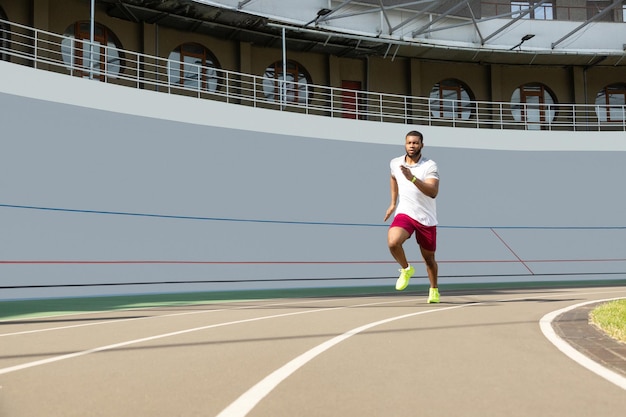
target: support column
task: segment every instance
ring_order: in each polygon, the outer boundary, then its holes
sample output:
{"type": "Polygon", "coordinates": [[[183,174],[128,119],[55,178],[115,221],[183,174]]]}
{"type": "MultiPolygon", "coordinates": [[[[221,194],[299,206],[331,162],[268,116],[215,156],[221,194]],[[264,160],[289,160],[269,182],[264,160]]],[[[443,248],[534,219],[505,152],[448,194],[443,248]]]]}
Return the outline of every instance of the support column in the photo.
{"type": "MultiPolygon", "coordinates": [[[[31,12],[32,14],[31,18],[32,24],[31,22],[32,27],[45,31],[49,31],[50,20],[49,15],[49,0],[33,0],[31,12]]],[[[49,65],[38,62],[33,62],[33,67],[40,69],[46,70],[50,69],[49,65]]],[[[33,47],[43,50],[48,47],[42,44],[42,40],[44,41],[47,39],[37,39],[38,45],[33,45],[33,47]]]]}
{"type": "MultiPolygon", "coordinates": [[[[254,78],[243,75],[244,79],[235,81],[236,80],[230,80],[230,84],[229,88],[236,89],[238,96],[247,95],[250,100],[239,100],[238,104],[245,104],[254,105],[253,101],[255,92],[251,91],[253,86],[251,83],[254,78]]],[[[253,74],[252,63],[252,47],[250,43],[246,42],[239,42],[239,68],[235,70],[242,74],[253,74]]],[[[256,94],[263,94],[262,86],[256,86],[256,94]]]]}
{"type": "Polygon", "coordinates": [[[49,29],[49,0],[32,0],[32,15],[31,17],[32,21],[32,27],[46,31],[50,30],[49,29]]]}

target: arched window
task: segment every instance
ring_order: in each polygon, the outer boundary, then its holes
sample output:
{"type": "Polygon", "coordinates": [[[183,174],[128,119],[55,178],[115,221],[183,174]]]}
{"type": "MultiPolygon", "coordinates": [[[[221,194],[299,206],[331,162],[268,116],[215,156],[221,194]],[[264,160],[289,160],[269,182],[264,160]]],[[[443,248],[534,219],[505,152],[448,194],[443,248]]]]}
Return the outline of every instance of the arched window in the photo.
{"type": "Polygon", "coordinates": [[[528,129],[541,129],[554,120],[555,114],[555,103],[554,96],[545,85],[537,83],[532,83],[518,87],[513,93],[511,99],[511,112],[515,121],[524,123],[528,129]]]}
{"type": "MultiPolygon", "coordinates": [[[[5,51],[9,51],[10,32],[10,26],[6,23],[0,21],[0,59],[5,61],[9,61],[9,54],[5,51]]],[[[0,19],[6,21],[8,20],[6,14],[0,6],[0,19]]]]}
{"type": "Polygon", "coordinates": [[[283,61],[277,61],[266,68],[263,83],[263,89],[265,97],[269,100],[293,104],[297,103],[306,104],[311,93],[309,86],[311,82],[311,78],[307,71],[299,64],[293,61],[287,61],[285,78],[283,75],[283,61]]]}
{"type": "Polygon", "coordinates": [[[170,83],[194,89],[200,89],[211,92],[215,92],[219,86],[218,70],[220,67],[216,57],[207,48],[200,44],[196,43],[184,43],[179,46],[170,53],[169,58],[169,77],[170,83]]]}
{"type": "Polygon", "coordinates": [[[121,51],[121,44],[115,34],[106,27],[97,23],[94,24],[94,43],[92,48],[91,41],[91,26],[90,21],[79,21],[68,27],[64,33],[61,49],[64,62],[74,75],[98,79],[103,81],[108,77],[116,78],[123,68],[123,55],[121,51]]]}
{"type": "Polygon", "coordinates": [[[430,93],[431,105],[431,112],[433,117],[442,118],[459,119],[466,120],[470,118],[472,113],[472,105],[473,95],[467,86],[463,83],[455,79],[446,79],[434,85],[430,93]]]}
{"type": "Polygon", "coordinates": [[[621,122],[626,120],[625,110],[626,100],[626,84],[622,83],[607,85],[597,93],[595,103],[598,120],[602,122],[621,122]]]}

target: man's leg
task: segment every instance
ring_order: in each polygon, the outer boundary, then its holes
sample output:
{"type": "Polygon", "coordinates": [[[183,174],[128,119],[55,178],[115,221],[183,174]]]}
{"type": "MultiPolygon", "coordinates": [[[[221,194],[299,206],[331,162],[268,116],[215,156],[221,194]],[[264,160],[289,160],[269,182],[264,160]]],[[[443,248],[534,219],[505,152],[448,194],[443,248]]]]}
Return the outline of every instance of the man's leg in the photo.
{"type": "Polygon", "coordinates": [[[435,259],[435,252],[433,251],[426,250],[420,247],[421,252],[426,265],[426,267],[430,283],[429,295],[427,301],[429,303],[440,303],[440,297],[438,289],[438,265],[435,259]]]}
{"type": "Polygon", "coordinates": [[[410,233],[403,228],[394,226],[389,228],[388,235],[388,244],[390,252],[394,258],[402,268],[400,271],[400,275],[397,280],[395,286],[396,290],[401,291],[405,289],[408,286],[410,279],[414,273],[414,269],[408,262],[403,247],[403,243],[410,237],[410,233]]]}
{"type": "Polygon", "coordinates": [[[438,265],[435,259],[435,252],[433,251],[426,250],[420,247],[421,254],[425,262],[431,288],[438,288],[438,265]]]}
{"type": "Polygon", "coordinates": [[[390,252],[399,265],[405,270],[409,265],[403,248],[403,243],[411,236],[404,228],[400,227],[390,227],[388,231],[388,245],[390,252]]]}

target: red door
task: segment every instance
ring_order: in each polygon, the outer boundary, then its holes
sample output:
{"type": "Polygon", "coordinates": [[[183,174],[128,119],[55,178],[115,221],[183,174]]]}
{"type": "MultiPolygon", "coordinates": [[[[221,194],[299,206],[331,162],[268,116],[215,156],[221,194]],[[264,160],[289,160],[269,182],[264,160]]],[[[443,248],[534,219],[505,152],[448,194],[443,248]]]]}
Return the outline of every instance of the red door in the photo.
{"type": "Polygon", "coordinates": [[[342,106],[343,110],[342,117],[347,118],[355,119],[363,117],[359,113],[359,101],[358,92],[361,91],[361,82],[357,81],[351,81],[343,80],[341,88],[342,88],[342,106]]]}

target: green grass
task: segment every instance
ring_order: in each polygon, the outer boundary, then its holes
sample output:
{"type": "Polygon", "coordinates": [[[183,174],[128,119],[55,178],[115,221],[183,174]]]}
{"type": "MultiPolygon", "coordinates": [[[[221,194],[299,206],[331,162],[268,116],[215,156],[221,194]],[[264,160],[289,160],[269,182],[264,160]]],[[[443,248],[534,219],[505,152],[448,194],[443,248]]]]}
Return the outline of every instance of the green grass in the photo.
{"type": "Polygon", "coordinates": [[[273,298],[314,297],[370,294],[393,293],[394,289],[375,287],[361,287],[363,288],[307,289],[288,289],[216,292],[205,292],[162,294],[131,295],[41,299],[27,300],[0,300],[0,321],[47,316],[54,316],[126,309],[135,309],[172,306],[183,306],[273,298]]]}
{"type": "Polygon", "coordinates": [[[590,321],[604,331],[609,336],[619,341],[626,342],[626,299],[622,299],[604,303],[592,310],[590,317],[590,321]]]}
{"type": "MultiPolygon", "coordinates": [[[[210,292],[106,296],[75,298],[59,298],[24,300],[0,300],[0,321],[39,317],[61,316],[65,315],[114,310],[205,304],[272,298],[365,296],[370,295],[399,295],[390,282],[389,286],[379,286],[287,289],[210,292]]],[[[445,284],[445,292],[475,290],[483,293],[511,290],[539,288],[548,288],[626,285],[626,280],[595,280],[591,281],[529,282],[445,284]]],[[[424,295],[425,283],[410,286],[403,294],[418,290],[424,295]]]]}

